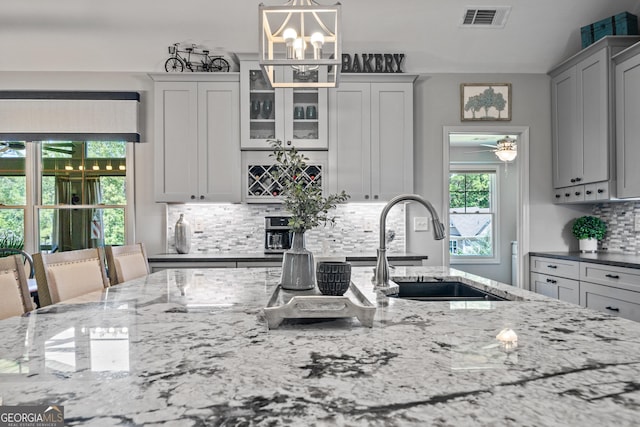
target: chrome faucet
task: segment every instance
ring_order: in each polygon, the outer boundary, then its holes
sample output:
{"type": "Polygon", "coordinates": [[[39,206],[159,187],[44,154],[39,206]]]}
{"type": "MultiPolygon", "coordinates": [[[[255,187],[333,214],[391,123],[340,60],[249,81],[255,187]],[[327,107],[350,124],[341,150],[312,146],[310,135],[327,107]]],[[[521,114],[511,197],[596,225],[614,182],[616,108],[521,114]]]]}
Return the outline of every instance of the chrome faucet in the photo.
{"type": "Polygon", "coordinates": [[[431,215],[432,219],[434,239],[441,240],[445,238],[445,227],[440,221],[437,213],[430,202],[417,195],[411,194],[404,194],[395,197],[389,201],[383,209],[380,216],[380,246],[377,252],[377,260],[374,278],[374,283],[375,287],[389,287],[389,266],[386,254],[386,218],[389,211],[392,207],[401,202],[408,201],[415,201],[426,207],[431,215]]]}

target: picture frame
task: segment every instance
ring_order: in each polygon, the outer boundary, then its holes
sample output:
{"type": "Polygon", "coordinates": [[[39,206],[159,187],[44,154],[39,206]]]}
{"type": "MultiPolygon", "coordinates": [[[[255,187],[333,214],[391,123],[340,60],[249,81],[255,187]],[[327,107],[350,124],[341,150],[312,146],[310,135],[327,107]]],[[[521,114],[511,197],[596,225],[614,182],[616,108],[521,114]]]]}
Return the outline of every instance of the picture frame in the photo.
{"type": "Polygon", "coordinates": [[[460,108],[461,116],[461,121],[511,121],[511,83],[462,83],[460,86],[461,104],[460,108]]]}

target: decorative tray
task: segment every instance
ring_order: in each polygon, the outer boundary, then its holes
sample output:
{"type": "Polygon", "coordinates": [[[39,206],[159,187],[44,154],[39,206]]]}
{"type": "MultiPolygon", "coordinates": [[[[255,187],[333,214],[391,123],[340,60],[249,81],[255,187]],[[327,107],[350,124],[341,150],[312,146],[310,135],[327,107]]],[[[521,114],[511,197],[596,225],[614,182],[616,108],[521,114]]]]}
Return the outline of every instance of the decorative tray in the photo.
{"type": "Polygon", "coordinates": [[[321,294],[317,288],[304,291],[290,291],[282,289],[280,285],[275,289],[267,305],[263,310],[269,328],[276,328],[286,319],[340,318],[355,317],[365,326],[372,327],[376,308],[361,292],[352,281],[349,287],[343,296],[328,296],[321,294]]]}

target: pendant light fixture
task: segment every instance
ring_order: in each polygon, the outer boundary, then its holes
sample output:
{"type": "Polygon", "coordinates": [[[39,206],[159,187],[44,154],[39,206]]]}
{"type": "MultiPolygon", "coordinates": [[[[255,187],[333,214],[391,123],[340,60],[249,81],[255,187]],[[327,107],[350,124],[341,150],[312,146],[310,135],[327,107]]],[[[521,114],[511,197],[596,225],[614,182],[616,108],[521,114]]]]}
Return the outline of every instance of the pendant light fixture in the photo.
{"type": "Polygon", "coordinates": [[[312,0],[290,0],[283,6],[271,6],[259,5],[259,64],[273,88],[336,87],[338,83],[341,60],[341,3],[330,6],[323,6],[312,0]]]}

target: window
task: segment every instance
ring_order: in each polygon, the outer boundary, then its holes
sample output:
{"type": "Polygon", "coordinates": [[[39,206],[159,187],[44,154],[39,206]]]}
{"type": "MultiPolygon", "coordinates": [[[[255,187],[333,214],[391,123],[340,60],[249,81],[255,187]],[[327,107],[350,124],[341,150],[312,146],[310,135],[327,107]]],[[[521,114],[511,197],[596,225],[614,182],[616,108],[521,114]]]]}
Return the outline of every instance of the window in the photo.
{"type": "Polygon", "coordinates": [[[466,166],[462,168],[452,166],[449,180],[450,208],[449,251],[452,263],[487,262],[497,262],[498,258],[496,245],[497,237],[497,229],[495,225],[497,220],[497,169],[490,167],[477,168],[466,166]]]}
{"type": "Polygon", "coordinates": [[[0,238],[8,233],[24,237],[26,242],[33,242],[34,251],[64,251],[109,245],[121,245],[126,243],[127,191],[127,173],[127,143],[123,141],[44,141],[40,142],[0,142],[0,238]],[[25,220],[25,212],[35,218],[25,220]]]}

